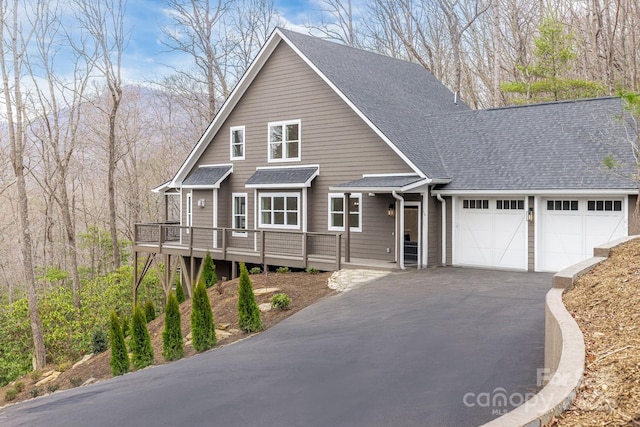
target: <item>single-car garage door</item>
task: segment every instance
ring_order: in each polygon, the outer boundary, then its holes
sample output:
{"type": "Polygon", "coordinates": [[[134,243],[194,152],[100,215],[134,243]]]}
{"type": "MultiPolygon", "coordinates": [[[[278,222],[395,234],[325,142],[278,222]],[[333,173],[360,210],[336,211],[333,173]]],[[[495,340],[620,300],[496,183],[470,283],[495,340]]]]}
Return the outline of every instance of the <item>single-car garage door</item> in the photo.
{"type": "Polygon", "coordinates": [[[542,200],[541,209],[540,238],[538,270],[545,271],[558,271],[571,265],[589,258],[593,255],[593,247],[627,235],[627,229],[624,200],[620,198],[549,198],[542,200]]]}
{"type": "Polygon", "coordinates": [[[458,200],[455,244],[454,249],[454,264],[462,265],[527,270],[527,227],[525,203],[525,198],[501,199],[472,199],[462,198],[458,200]]]}

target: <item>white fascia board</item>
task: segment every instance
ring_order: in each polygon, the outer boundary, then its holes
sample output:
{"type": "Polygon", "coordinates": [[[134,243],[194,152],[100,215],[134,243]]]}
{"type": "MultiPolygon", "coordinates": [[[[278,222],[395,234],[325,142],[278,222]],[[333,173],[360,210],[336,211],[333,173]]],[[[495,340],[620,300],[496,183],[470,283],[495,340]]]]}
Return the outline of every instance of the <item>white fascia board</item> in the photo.
{"type": "Polygon", "coordinates": [[[163,193],[169,190],[174,188],[170,186],[171,182],[172,181],[168,181],[156,187],[151,190],[154,193],[163,193]]]}
{"type": "Polygon", "coordinates": [[[342,192],[357,192],[368,193],[366,192],[375,193],[391,193],[394,191],[398,193],[404,193],[429,184],[429,179],[424,179],[419,181],[405,186],[389,187],[377,187],[373,186],[367,187],[351,187],[333,186],[329,187],[329,191],[342,192]]]}
{"type": "Polygon", "coordinates": [[[285,169],[293,169],[312,168],[316,168],[318,172],[316,174],[314,177],[318,175],[319,173],[320,168],[319,164],[313,164],[309,165],[293,165],[271,166],[262,166],[256,167],[256,170],[264,170],[285,169]]]}
{"type": "Polygon", "coordinates": [[[172,180],[170,185],[178,188],[186,176],[206,149],[213,138],[252,82],[277,46],[282,38],[282,34],[277,30],[275,30],[264,45],[225,101],[222,106],[200,138],[172,180]]]}
{"type": "Polygon", "coordinates": [[[245,188],[250,189],[262,189],[260,190],[269,189],[301,189],[312,185],[305,183],[285,184],[245,184],[245,188]]]}
{"type": "Polygon", "coordinates": [[[382,131],[369,120],[369,118],[360,111],[333,83],[330,79],[329,79],[316,67],[314,63],[307,58],[288,38],[277,29],[275,30],[280,36],[299,57],[327,84],[380,138],[418,175],[423,178],[428,178],[426,174],[417,167],[382,131]]]}
{"type": "Polygon", "coordinates": [[[638,194],[638,189],[557,189],[551,190],[547,189],[529,190],[443,190],[432,190],[430,194],[435,195],[439,194],[444,196],[455,195],[467,195],[471,196],[476,195],[480,195],[489,196],[494,195],[498,196],[503,195],[534,196],[553,196],[564,195],[568,196],[593,195],[619,195],[638,194]]]}
{"type": "Polygon", "coordinates": [[[423,178],[415,173],[382,173],[380,174],[363,174],[362,176],[363,178],[372,177],[388,177],[395,176],[408,177],[415,176],[421,178],[423,178]]]}

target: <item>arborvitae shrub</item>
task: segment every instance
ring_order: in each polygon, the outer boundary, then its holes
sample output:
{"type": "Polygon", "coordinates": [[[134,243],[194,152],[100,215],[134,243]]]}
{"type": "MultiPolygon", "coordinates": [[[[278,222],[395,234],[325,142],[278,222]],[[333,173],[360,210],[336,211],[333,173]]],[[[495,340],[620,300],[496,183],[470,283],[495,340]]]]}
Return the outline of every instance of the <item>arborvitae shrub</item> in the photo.
{"type": "Polygon", "coordinates": [[[110,318],[110,331],[111,353],[111,359],[110,363],[112,375],[117,376],[121,375],[129,371],[129,359],[122,329],[117,315],[115,311],[111,311],[110,318]]]}
{"type": "Polygon", "coordinates": [[[180,304],[186,300],[185,294],[182,286],[180,278],[178,277],[175,282],[175,293],[178,304],[180,304]]]}
{"type": "Polygon", "coordinates": [[[144,309],[145,318],[147,323],[155,319],[156,317],[156,313],[154,305],[152,301],[148,300],[145,304],[144,309]]]}
{"type": "Polygon", "coordinates": [[[205,351],[215,346],[217,342],[215,331],[215,327],[213,315],[204,280],[202,278],[198,283],[195,289],[192,301],[191,322],[192,341],[194,349],[198,352],[205,351]]]}
{"type": "Polygon", "coordinates": [[[181,328],[181,323],[180,312],[178,303],[175,293],[170,292],[165,312],[165,323],[163,333],[163,356],[167,361],[176,360],[182,358],[184,353],[183,346],[183,340],[181,328]]]}
{"type": "Polygon", "coordinates": [[[153,363],[153,349],[152,349],[150,336],[147,328],[145,315],[141,307],[136,305],[132,318],[131,339],[130,344],[132,352],[132,364],[137,369],[141,369],[153,363]]]}
{"type": "Polygon", "coordinates": [[[246,267],[244,263],[240,263],[239,293],[238,296],[238,319],[240,329],[246,332],[253,332],[262,329],[262,324],[260,316],[260,312],[253,293],[252,284],[246,267]]]}
{"type": "Polygon", "coordinates": [[[207,250],[203,263],[202,274],[202,278],[204,281],[206,288],[209,288],[213,286],[217,283],[217,279],[216,268],[214,263],[209,252],[207,250]]]}
{"type": "Polygon", "coordinates": [[[104,352],[109,347],[107,335],[101,328],[93,329],[92,336],[92,349],[94,354],[98,354],[104,352]]]}

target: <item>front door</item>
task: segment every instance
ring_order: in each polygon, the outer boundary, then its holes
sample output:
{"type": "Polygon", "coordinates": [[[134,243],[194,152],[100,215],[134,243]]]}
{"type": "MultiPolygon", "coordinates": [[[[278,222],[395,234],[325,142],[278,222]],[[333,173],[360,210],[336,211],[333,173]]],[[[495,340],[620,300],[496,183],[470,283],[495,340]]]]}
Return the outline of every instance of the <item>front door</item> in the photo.
{"type": "Polygon", "coordinates": [[[420,206],[419,202],[405,202],[404,213],[404,230],[402,239],[404,247],[404,262],[405,266],[414,266],[420,268],[421,219],[420,206]]]}

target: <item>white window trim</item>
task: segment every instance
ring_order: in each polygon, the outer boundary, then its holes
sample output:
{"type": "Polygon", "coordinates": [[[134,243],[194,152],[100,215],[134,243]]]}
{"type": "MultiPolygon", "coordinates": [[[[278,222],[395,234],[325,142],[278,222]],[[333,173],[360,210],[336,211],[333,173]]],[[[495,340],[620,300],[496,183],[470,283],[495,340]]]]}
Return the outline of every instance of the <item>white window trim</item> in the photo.
{"type": "MultiPolygon", "coordinates": [[[[259,228],[276,229],[281,229],[300,230],[301,224],[301,218],[302,210],[300,192],[263,192],[258,194],[257,206],[258,214],[259,228]],[[263,224],[262,219],[262,197],[276,198],[274,197],[295,197],[297,200],[297,225],[291,225],[263,224]]],[[[285,210],[286,208],[286,199],[285,201],[285,210]]],[[[286,221],[286,214],[285,219],[286,221]]]]}
{"type": "Polygon", "coordinates": [[[245,126],[234,126],[230,128],[230,160],[245,160],[246,148],[246,135],[245,126]],[[239,131],[237,130],[242,130],[242,156],[233,156],[234,149],[233,136],[234,131],[239,131]]]}
{"type": "MultiPolygon", "coordinates": [[[[245,211],[244,215],[245,219],[245,226],[248,226],[248,193],[232,193],[232,222],[231,224],[233,229],[235,229],[235,220],[236,216],[242,216],[236,213],[236,207],[235,198],[245,198],[245,211]]],[[[244,232],[233,231],[232,234],[233,237],[247,237],[248,233],[244,232]]]]}
{"type": "Polygon", "coordinates": [[[269,122],[267,128],[267,158],[269,163],[276,163],[287,162],[300,161],[302,156],[301,123],[300,118],[295,120],[290,120],[274,122],[269,122]],[[298,156],[294,158],[285,157],[286,155],[285,139],[286,134],[285,129],[285,125],[296,124],[298,125],[298,156]],[[275,159],[271,157],[271,127],[275,126],[283,126],[283,142],[282,140],[283,147],[282,152],[284,157],[280,159],[275,159]]]}
{"type": "MultiPolygon", "coordinates": [[[[345,231],[345,226],[340,227],[336,226],[333,226],[331,220],[332,220],[331,201],[332,198],[341,198],[344,200],[345,193],[328,193],[328,210],[327,208],[328,215],[328,231],[345,231]]],[[[358,199],[358,205],[359,227],[350,227],[350,231],[355,232],[362,232],[362,224],[363,220],[362,215],[362,193],[350,193],[350,199],[358,199]]],[[[343,224],[349,224],[349,215],[356,212],[349,211],[347,214],[343,210],[343,224]]],[[[344,205],[346,210],[346,202],[344,205]]]]}
{"type": "MultiPolygon", "coordinates": [[[[186,203],[185,222],[185,226],[188,227],[192,227],[193,221],[193,194],[191,191],[186,194],[186,203]]],[[[189,234],[189,228],[187,228],[185,233],[189,234]]]]}

